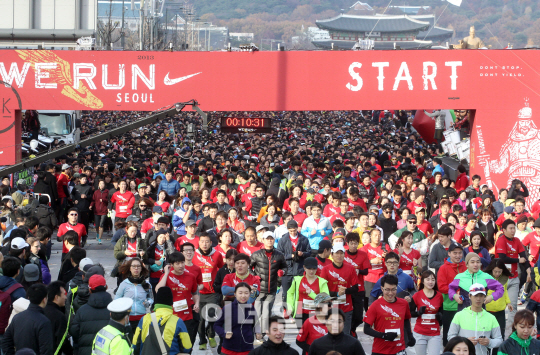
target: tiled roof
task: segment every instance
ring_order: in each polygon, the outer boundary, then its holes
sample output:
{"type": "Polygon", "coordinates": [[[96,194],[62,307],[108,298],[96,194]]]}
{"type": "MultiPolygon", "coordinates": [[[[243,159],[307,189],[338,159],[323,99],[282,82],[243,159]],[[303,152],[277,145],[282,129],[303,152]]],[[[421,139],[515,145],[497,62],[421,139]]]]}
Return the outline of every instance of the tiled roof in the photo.
{"type": "Polygon", "coordinates": [[[343,31],[356,32],[395,32],[420,31],[428,29],[430,25],[430,23],[426,21],[421,21],[410,17],[406,15],[390,16],[360,16],[341,14],[339,16],[329,19],[316,21],[316,25],[322,29],[343,31]]]}

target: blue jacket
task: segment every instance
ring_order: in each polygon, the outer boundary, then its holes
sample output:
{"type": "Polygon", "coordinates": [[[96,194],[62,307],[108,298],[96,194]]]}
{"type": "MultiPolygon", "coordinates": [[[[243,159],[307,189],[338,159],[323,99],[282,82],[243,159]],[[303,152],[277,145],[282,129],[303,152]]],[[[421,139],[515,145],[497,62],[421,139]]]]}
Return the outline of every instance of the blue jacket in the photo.
{"type": "Polygon", "coordinates": [[[183,206],[185,202],[190,202],[191,204],[191,200],[187,197],[184,197],[177,211],[174,213],[172,221],[173,226],[179,236],[186,235],[185,226],[183,219],[187,211],[184,210],[183,206]]]}
{"type": "Polygon", "coordinates": [[[239,352],[245,352],[253,350],[254,335],[261,332],[257,314],[253,304],[240,305],[236,299],[231,303],[226,304],[219,319],[214,324],[214,331],[219,335],[220,339],[223,339],[222,348],[232,351],[239,352]],[[241,311],[243,310],[244,316],[239,322],[239,306],[241,311]],[[230,339],[226,339],[226,332],[232,332],[233,334],[230,339]]]}
{"type": "Polygon", "coordinates": [[[303,266],[305,258],[310,257],[312,249],[311,249],[308,238],[299,233],[298,234],[298,238],[297,251],[301,251],[303,253],[302,257],[297,255],[299,254],[293,253],[293,248],[289,232],[280,239],[278,243],[277,250],[281,252],[284,256],[288,267],[286,275],[292,276],[296,276],[303,275],[304,271],[304,266],[303,266]],[[292,254],[295,254],[295,258],[293,258],[292,254]]]}
{"type": "MultiPolygon", "coordinates": [[[[17,282],[14,278],[6,276],[1,276],[0,279],[0,290],[4,292],[8,290],[13,285],[17,284],[17,282]]],[[[17,299],[22,298],[26,298],[26,294],[25,289],[21,287],[17,289],[11,293],[11,297],[12,305],[17,299]]]]}
{"type": "MultiPolygon", "coordinates": [[[[489,252],[486,248],[482,247],[480,247],[480,252],[482,255],[482,257],[480,257],[483,269],[487,267],[490,263],[491,262],[491,258],[489,252]]],[[[471,252],[470,250],[469,252],[469,247],[465,247],[467,248],[464,248],[464,256],[465,258],[467,254],[471,252]]]]}
{"type": "Polygon", "coordinates": [[[178,192],[180,190],[180,186],[179,182],[173,179],[170,181],[165,180],[167,179],[163,179],[160,184],[157,191],[157,195],[159,195],[160,191],[163,190],[170,196],[175,196],[178,192]]]}
{"type": "MultiPolygon", "coordinates": [[[[398,269],[397,275],[398,279],[397,293],[397,297],[403,298],[406,296],[410,296],[412,299],[412,296],[416,291],[414,283],[411,277],[403,272],[402,269],[398,269]]],[[[382,295],[381,284],[379,279],[374,286],[372,290],[370,295],[369,304],[370,304],[380,296],[382,295]]],[[[385,275],[389,273],[385,272],[385,275]]]]}
{"type": "Polygon", "coordinates": [[[329,235],[332,231],[332,227],[329,219],[321,215],[319,222],[320,223],[316,223],[313,216],[308,217],[304,222],[301,230],[301,234],[307,237],[309,241],[311,249],[318,250],[320,241],[322,241],[324,237],[329,235]],[[324,236],[320,234],[323,229],[325,233],[324,236]],[[313,236],[311,233],[314,229],[316,232],[313,236]]]}

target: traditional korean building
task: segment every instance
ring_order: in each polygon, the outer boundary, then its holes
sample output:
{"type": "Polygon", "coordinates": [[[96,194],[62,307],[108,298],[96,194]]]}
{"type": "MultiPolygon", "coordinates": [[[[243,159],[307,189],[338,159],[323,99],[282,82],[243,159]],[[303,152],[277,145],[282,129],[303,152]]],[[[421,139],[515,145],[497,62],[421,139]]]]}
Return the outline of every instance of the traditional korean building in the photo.
{"type": "Polygon", "coordinates": [[[333,18],[316,21],[318,28],[329,31],[330,39],[311,41],[315,46],[324,49],[331,49],[333,44],[333,49],[348,50],[352,49],[356,42],[369,39],[374,41],[374,49],[382,50],[391,49],[398,47],[402,49],[426,49],[453,36],[453,31],[434,26],[434,15],[417,15],[413,16],[403,15],[384,15],[364,16],[341,14],[333,18]]]}

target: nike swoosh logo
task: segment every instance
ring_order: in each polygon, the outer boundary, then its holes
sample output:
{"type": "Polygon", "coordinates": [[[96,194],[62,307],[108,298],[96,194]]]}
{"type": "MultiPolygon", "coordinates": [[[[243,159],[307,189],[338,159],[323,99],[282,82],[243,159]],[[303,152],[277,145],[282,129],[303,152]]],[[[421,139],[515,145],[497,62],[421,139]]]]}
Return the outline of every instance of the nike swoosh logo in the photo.
{"type": "Polygon", "coordinates": [[[178,78],[172,79],[169,78],[169,74],[168,72],[166,76],[164,79],[164,84],[167,85],[173,85],[180,82],[195,76],[202,73],[203,72],[201,72],[193,74],[178,78]]]}

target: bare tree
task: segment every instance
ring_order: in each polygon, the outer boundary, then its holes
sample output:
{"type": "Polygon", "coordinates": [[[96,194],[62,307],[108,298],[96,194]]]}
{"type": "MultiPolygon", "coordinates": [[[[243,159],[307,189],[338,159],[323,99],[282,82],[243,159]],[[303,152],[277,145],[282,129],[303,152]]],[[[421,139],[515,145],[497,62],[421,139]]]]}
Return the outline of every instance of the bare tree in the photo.
{"type": "Polygon", "coordinates": [[[112,21],[112,0],[109,0],[109,8],[106,12],[107,20],[100,20],[97,25],[98,38],[100,46],[105,47],[106,50],[111,50],[111,44],[118,42],[121,38],[122,34],[120,28],[119,30],[120,22],[118,21],[112,21]]]}

